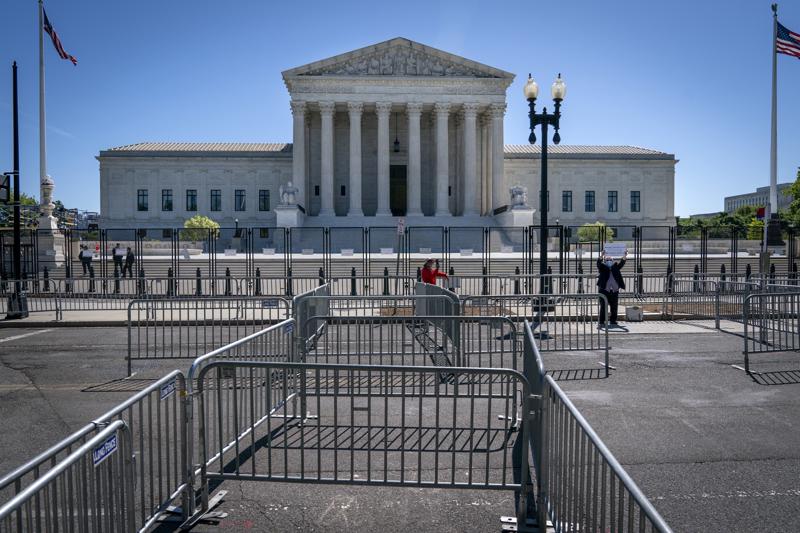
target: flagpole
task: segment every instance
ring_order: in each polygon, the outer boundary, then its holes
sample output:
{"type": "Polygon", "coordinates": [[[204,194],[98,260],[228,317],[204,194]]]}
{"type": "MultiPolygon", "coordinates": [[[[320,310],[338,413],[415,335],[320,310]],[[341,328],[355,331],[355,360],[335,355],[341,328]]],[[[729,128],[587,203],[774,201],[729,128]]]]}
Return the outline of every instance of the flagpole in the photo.
{"type": "Polygon", "coordinates": [[[772,83],[771,131],[770,175],[770,212],[777,215],[778,209],[777,186],[777,4],[772,4],[773,18],[772,83]]]}
{"type": "Polygon", "coordinates": [[[41,187],[47,173],[46,156],[46,139],[45,132],[46,128],[45,107],[45,76],[44,63],[43,40],[43,0],[39,0],[39,83],[39,145],[40,179],[40,193],[39,200],[41,205],[44,196],[41,187]]]}

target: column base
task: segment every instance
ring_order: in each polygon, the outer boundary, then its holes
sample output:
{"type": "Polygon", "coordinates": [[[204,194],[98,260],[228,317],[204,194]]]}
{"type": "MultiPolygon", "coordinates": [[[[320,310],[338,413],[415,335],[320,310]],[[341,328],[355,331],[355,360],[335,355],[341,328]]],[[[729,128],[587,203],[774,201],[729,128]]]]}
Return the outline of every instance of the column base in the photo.
{"type": "Polygon", "coordinates": [[[421,210],[414,211],[408,210],[405,216],[408,217],[420,217],[424,216],[421,210]]]}
{"type": "Polygon", "coordinates": [[[435,212],[435,216],[451,216],[451,214],[449,210],[445,211],[437,211],[435,212]]]}
{"type": "Polygon", "coordinates": [[[317,215],[315,216],[336,216],[335,210],[331,209],[321,209],[317,215]]]}
{"type": "Polygon", "coordinates": [[[360,217],[364,217],[364,214],[362,210],[355,211],[351,209],[350,209],[347,214],[346,216],[351,217],[351,216],[360,217]]]}

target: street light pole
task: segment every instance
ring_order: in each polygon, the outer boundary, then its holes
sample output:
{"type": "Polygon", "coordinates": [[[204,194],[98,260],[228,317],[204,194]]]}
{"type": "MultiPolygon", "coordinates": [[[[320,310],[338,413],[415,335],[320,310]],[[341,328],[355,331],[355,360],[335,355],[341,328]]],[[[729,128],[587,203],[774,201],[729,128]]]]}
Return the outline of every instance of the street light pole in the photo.
{"type": "Polygon", "coordinates": [[[14,290],[9,300],[7,319],[16,319],[28,317],[28,312],[25,297],[22,292],[21,279],[21,251],[20,202],[19,155],[19,131],[18,108],[17,65],[15,60],[12,65],[12,86],[13,148],[13,211],[14,215],[13,226],[13,266],[14,290]]]}
{"type": "Polygon", "coordinates": [[[560,125],[560,107],[566,93],[566,86],[559,74],[552,86],[551,91],[554,102],[555,109],[553,114],[548,114],[546,107],[540,115],[535,112],[535,102],[538,95],[538,85],[530,75],[524,87],[524,94],[529,103],[530,132],[529,139],[529,144],[535,144],[536,140],[535,130],[536,126],[541,126],[542,131],[540,202],[540,288],[542,293],[548,292],[545,275],[547,274],[547,244],[548,234],[547,213],[549,209],[548,194],[547,151],[548,126],[552,125],[555,131],[553,141],[556,145],[560,143],[559,129],[560,125]]]}

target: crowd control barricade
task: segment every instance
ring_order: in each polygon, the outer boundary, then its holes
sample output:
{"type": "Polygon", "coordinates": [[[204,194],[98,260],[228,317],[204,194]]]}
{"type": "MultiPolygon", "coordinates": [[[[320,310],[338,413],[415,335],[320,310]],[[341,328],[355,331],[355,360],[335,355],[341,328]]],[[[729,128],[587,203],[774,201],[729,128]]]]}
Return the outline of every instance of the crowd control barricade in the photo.
{"type": "Polygon", "coordinates": [[[42,476],[0,508],[0,529],[1,533],[76,531],[95,533],[136,531],[134,509],[134,461],[132,455],[131,435],[124,422],[119,420],[111,423],[51,468],[42,476]]]}
{"type": "Polygon", "coordinates": [[[289,314],[289,302],[282,297],[243,297],[184,299],[148,299],[131,301],[128,307],[128,376],[134,360],[191,359],[258,331],[272,323],[286,319],[289,314]]]}
{"type": "Polygon", "coordinates": [[[310,317],[311,324],[302,329],[309,331],[324,328],[325,333],[309,346],[303,357],[303,362],[344,364],[434,366],[454,366],[484,368],[521,368],[517,351],[517,326],[506,317],[421,316],[381,317],[310,317]]]}
{"type": "MultiPolygon", "coordinates": [[[[189,465],[187,460],[188,440],[186,411],[187,393],[186,381],[182,372],[175,370],[145,388],[0,479],[0,497],[5,500],[14,498],[28,487],[33,485],[78,448],[86,443],[104,428],[117,421],[123,421],[130,430],[132,451],[136,459],[134,472],[135,488],[133,499],[137,530],[146,530],[167,512],[176,501],[181,504],[177,510],[184,520],[191,512],[189,465]]],[[[40,529],[36,531],[52,531],[52,529],[40,529]]]]}
{"type": "Polygon", "coordinates": [[[793,291],[780,293],[768,292],[748,295],[744,302],[744,353],[745,371],[750,374],[751,355],[755,353],[776,352],[795,352],[800,351],[800,293],[793,291]]]}
{"type": "MultiPolygon", "coordinates": [[[[303,327],[307,325],[308,318],[315,316],[326,316],[330,314],[330,304],[331,286],[328,284],[324,284],[298,295],[293,298],[292,307],[293,316],[298,326],[303,327]]],[[[309,342],[322,331],[308,331],[300,329],[297,333],[299,337],[309,342]]]]}
{"type": "Polygon", "coordinates": [[[41,290],[40,284],[35,280],[2,280],[0,283],[0,313],[4,314],[8,312],[8,299],[18,288],[24,297],[27,303],[27,309],[29,313],[35,313],[46,312],[55,313],[56,320],[61,320],[63,317],[63,303],[60,295],[55,292],[45,292],[41,290]]]}
{"type": "Polygon", "coordinates": [[[518,494],[517,518],[524,521],[533,495],[528,450],[531,405],[528,383],[521,373],[507,369],[448,368],[445,380],[439,367],[343,365],[297,363],[220,361],[204,366],[197,379],[201,502],[207,502],[209,482],[224,480],[423,487],[455,489],[512,490],[518,494]],[[303,394],[309,414],[296,400],[303,394]],[[515,425],[517,412],[523,415],[522,425],[515,425]]]}

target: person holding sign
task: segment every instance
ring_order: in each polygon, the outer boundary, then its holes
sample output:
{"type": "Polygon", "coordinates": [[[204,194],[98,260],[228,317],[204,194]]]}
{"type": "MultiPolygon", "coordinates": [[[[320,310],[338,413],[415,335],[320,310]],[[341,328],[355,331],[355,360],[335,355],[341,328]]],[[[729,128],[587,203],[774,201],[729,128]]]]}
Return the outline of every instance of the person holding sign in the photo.
{"type": "Polygon", "coordinates": [[[447,274],[438,270],[435,266],[435,260],[432,258],[427,259],[421,271],[421,278],[422,282],[435,285],[439,277],[447,279],[448,278],[447,274]]]}
{"type": "MultiPolygon", "coordinates": [[[[598,278],[597,284],[600,294],[604,295],[610,308],[609,324],[616,326],[618,315],[618,304],[619,290],[625,289],[625,283],[620,270],[625,266],[627,255],[627,248],[619,259],[615,259],[610,253],[618,250],[613,250],[607,247],[604,251],[603,256],[597,260],[598,278]]],[[[606,315],[606,308],[605,304],[601,302],[600,307],[599,318],[601,327],[605,323],[606,315]]]]}

